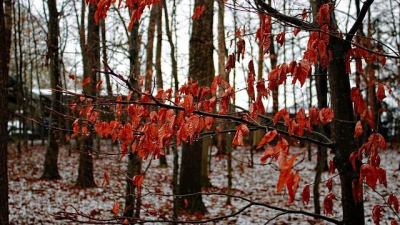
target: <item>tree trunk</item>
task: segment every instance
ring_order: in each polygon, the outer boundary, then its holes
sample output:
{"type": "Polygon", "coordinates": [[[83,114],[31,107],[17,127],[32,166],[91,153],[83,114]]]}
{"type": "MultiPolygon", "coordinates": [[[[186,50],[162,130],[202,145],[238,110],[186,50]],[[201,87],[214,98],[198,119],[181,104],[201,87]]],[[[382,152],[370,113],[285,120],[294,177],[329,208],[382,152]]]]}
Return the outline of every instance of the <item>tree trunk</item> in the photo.
{"type": "MultiPolygon", "coordinates": [[[[156,5],[156,19],[157,31],[156,60],[156,71],[157,89],[163,89],[162,65],[161,63],[162,51],[162,9],[163,5],[161,3],[156,5]]],[[[160,167],[164,168],[168,167],[167,162],[165,155],[160,155],[159,162],[160,163],[160,167]]]]}
{"type": "Polygon", "coordinates": [[[157,9],[156,9],[159,5],[158,3],[157,6],[152,8],[150,14],[148,29],[147,35],[146,54],[146,61],[145,82],[145,90],[147,90],[151,93],[152,89],[153,71],[153,55],[154,47],[153,49],[154,43],[155,29],[156,23],[157,9]]]}
{"type": "MultiPolygon", "coordinates": [[[[59,91],[53,91],[57,89],[57,85],[61,86],[60,81],[59,58],[58,36],[59,30],[57,6],[57,0],[48,0],[49,19],[48,28],[49,34],[48,53],[50,60],[50,72],[51,88],[53,89],[51,107],[54,111],[60,112],[60,108],[61,94],[59,91]]],[[[59,131],[53,130],[54,131],[49,130],[48,135],[48,144],[45,156],[44,169],[42,176],[42,178],[53,179],[61,179],[58,169],[58,159],[59,147],[57,141],[59,135],[59,131]]],[[[57,127],[59,126],[59,121],[58,116],[51,112],[50,113],[49,125],[57,127]]]]}
{"type": "Polygon", "coordinates": [[[349,159],[350,155],[357,147],[352,135],[348,134],[353,132],[355,124],[354,119],[354,114],[352,104],[350,97],[350,85],[349,76],[346,72],[344,59],[350,46],[349,43],[341,39],[334,37],[330,37],[330,48],[333,54],[333,58],[330,62],[328,68],[329,78],[331,93],[331,104],[335,115],[335,119],[333,122],[333,132],[335,135],[335,140],[336,144],[334,161],[340,175],[341,185],[341,197],[343,212],[343,218],[344,224],[355,224],[359,225],[364,224],[364,212],[363,201],[362,201],[355,205],[352,195],[352,181],[355,179],[359,179],[359,167],[356,173],[353,170],[349,159]]]}
{"type": "MultiPolygon", "coordinates": [[[[84,79],[90,77],[92,81],[83,87],[83,92],[90,95],[95,96],[96,94],[96,88],[97,78],[95,70],[100,69],[100,53],[99,26],[95,23],[94,19],[94,15],[98,7],[94,4],[89,4],[88,6],[89,8],[87,30],[87,39],[83,54],[85,59],[84,60],[84,79]]],[[[92,152],[94,135],[91,135],[87,137],[82,136],[82,140],[83,148],[80,149],[79,167],[77,183],[78,186],[87,188],[96,186],[94,179],[93,172],[93,161],[92,152]]]]}
{"type": "MultiPolygon", "coordinates": [[[[316,168],[315,180],[315,184],[313,188],[314,202],[314,210],[316,214],[321,214],[321,208],[319,198],[320,196],[319,185],[321,181],[321,176],[327,164],[327,149],[322,147],[318,146],[317,160],[318,162],[316,168]]],[[[327,69],[323,69],[319,63],[317,66],[315,74],[317,95],[318,102],[318,106],[320,109],[328,107],[328,99],[327,101],[328,93],[328,86],[327,69]]],[[[314,22],[317,22],[317,17],[320,7],[328,1],[325,0],[312,0],[312,6],[313,18],[314,22]]],[[[330,128],[329,124],[328,124],[319,129],[321,133],[323,133],[326,137],[330,137],[330,128]]]]}
{"type": "Polygon", "coordinates": [[[11,31],[10,27],[6,27],[5,23],[11,22],[11,16],[10,11],[7,11],[10,5],[10,1],[6,1],[5,7],[6,11],[4,11],[3,6],[3,0],[0,0],[0,49],[2,49],[0,52],[0,93],[2,93],[0,96],[0,224],[9,224],[8,190],[8,178],[7,155],[7,148],[8,134],[7,130],[8,116],[8,97],[7,93],[8,69],[9,71],[8,65],[10,58],[11,31]]]}
{"type": "MultiPolygon", "coordinates": [[[[213,22],[213,0],[195,0],[195,8],[204,4],[205,4],[205,13],[198,19],[193,21],[192,30],[192,35],[190,40],[189,59],[189,75],[193,80],[199,82],[199,86],[210,85],[214,76],[213,55],[213,32],[212,28],[213,22]]],[[[184,143],[182,149],[182,158],[179,187],[180,194],[189,194],[196,193],[201,191],[201,176],[202,148],[202,141],[196,141],[191,145],[184,143]]],[[[187,198],[189,205],[186,209],[190,212],[198,211],[205,212],[206,210],[201,195],[196,195],[187,198]]]]}
{"type": "MultiPolygon", "coordinates": [[[[107,45],[106,32],[105,17],[103,20],[103,17],[100,21],[101,31],[102,51],[103,61],[104,66],[104,71],[107,73],[108,71],[108,64],[107,49],[107,45]]],[[[106,81],[106,85],[107,93],[110,98],[113,96],[112,87],[110,79],[110,76],[107,74],[105,75],[106,81]]]]}
{"type": "MultiPolygon", "coordinates": [[[[140,200],[139,196],[136,196],[135,187],[132,183],[132,178],[136,175],[141,174],[141,159],[138,158],[136,153],[130,153],[128,157],[127,180],[126,178],[127,185],[126,190],[125,205],[124,216],[129,217],[139,217],[140,209],[140,200]],[[136,207],[136,213],[134,212],[136,207]]],[[[130,66],[130,83],[133,88],[138,88],[138,83],[137,79],[140,74],[139,56],[140,46],[139,28],[139,24],[137,21],[132,27],[129,38],[129,44],[130,66]]]]}
{"type": "MultiPolygon", "coordinates": [[[[275,37],[272,33],[270,36],[270,41],[271,43],[269,51],[270,51],[270,55],[271,71],[276,68],[277,64],[277,55],[275,51],[275,37]]],[[[272,111],[274,115],[279,111],[279,98],[278,100],[279,94],[279,87],[278,84],[274,90],[272,90],[273,104],[272,111]]],[[[269,0],[269,4],[271,4],[271,0],[269,0]]],[[[272,30],[272,22],[271,24],[271,32],[272,30]]]]}

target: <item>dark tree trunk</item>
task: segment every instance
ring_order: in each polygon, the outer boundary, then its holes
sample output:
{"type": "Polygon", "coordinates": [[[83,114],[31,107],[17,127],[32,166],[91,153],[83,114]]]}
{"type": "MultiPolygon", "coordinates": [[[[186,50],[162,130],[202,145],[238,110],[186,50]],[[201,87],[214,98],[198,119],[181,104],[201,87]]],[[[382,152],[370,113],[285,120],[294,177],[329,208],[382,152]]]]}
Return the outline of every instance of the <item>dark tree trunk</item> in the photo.
{"type": "MultiPolygon", "coordinates": [[[[135,187],[132,183],[132,178],[136,175],[141,174],[141,159],[138,158],[136,153],[134,154],[130,153],[128,157],[127,180],[126,178],[127,185],[126,190],[125,205],[124,216],[129,217],[139,217],[140,213],[140,198],[137,198],[136,194],[135,187]],[[134,212],[136,208],[136,213],[134,212]]],[[[130,77],[129,81],[133,88],[138,88],[138,83],[137,79],[140,74],[139,55],[140,45],[139,28],[139,24],[138,22],[133,25],[129,38],[129,44],[130,66],[130,77]]]]}
{"type": "Polygon", "coordinates": [[[333,132],[335,135],[335,143],[336,141],[334,162],[340,174],[341,186],[341,199],[343,211],[343,222],[347,225],[361,225],[365,223],[364,218],[364,212],[363,201],[361,201],[357,204],[355,204],[352,196],[352,181],[359,178],[359,167],[357,172],[354,172],[349,159],[352,152],[357,149],[356,143],[351,134],[353,132],[355,124],[354,119],[354,114],[352,104],[350,97],[350,85],[349,76],[346,72],[344,59],[350,46],[349,43],[341,39],[335,37],[331,37],[329,46],[333,54],[333,58],[330,62],[328,68],[331,96],[331,103],[335,116],[335,120],[333,120],[333,132]]]}
{"type": "Polygon", "coordinates": [[[0,49],[2,49],[0,52],[0,94],[0,116],[0,224],[8,224],[9,222],[8,192],[8,179],[7,156],[7,148],[8,134],[7,130],[8,114],[7,84],[8,76],[8,65],[10,58],[10,54],[9,54],[11,35],[11,30],[7,29],[5,23],[6,17],[11,20],[11,18],[7,13],[7,2],[6,5],[6,12],[4,12],[3,5],[3,0],[0,0],[0,49]]]}
{"type": "MultiPolygon", "coordinates": [[[[49,20],[48,26],[49,36],[48,51],[48,55],[50,59],[50,73],[51,87],[53,90],[57,90],[57,85],[61,86],[60,81],[59,58],[58,36],[59,32],[57,5],[57,0],[48,0],[49,20]]],[[[45,156],[44,169],[42,176],[42,178],[53,179],[61,179],[58,169],[58,159],[59,147],[57,141],[59,132],[55,130],[51,131],[51,129],[48,134],[48,144],[45,156]]],[[[51,109],[60,112],[60,108],[61,94],[59,91],[53,91],[52,96],[51,109]]],[[[58,128],[59,124],[59,120],[57,116],[51,112],[50,115],[49,124],[58,128]]]]}
{"type": "Polygon", "coordinates": [[[153,70],[153,61],[154,41],[155,31],[157,11],[158,3],[157,7],[154,7],[151,9],[149,21],[147,36],[146,53],[146,61],[145,82],[145,90],[148,90],[150,93],[152,90],[153,70]]]}
{"type": "MultiPolygon", "coordinates": [[[[94,15],[98,7],[94,4],[89,4],[88,7],[89,7],[87,31],[87,41],[83,52],[84,56],[84,79],[91,77],[91,82],[83,87],[83,92],[90,95],[95,96],[96,94],[96,90],[95,86],[97,82],[96,72],[92,71],[100,68],[100,53],[99,26],[95,23],[94,19],[94,15]]],[[[82,146],[80,150],[79,167],[77,185],[81,187],[87,187],[87,188],[96,186],[94,179],[93,172],[93,161],[92,152],[94,135],[91,135],[87,137],[82,136],[82,146]]]]}
{"type": "MultiPolygon", "coordinates": [[[[156,20],[157,30],[156,59],[156,70],[157,88],[159,89],[163,89],[163,85],[162,66],[161,62],[162,52],[162,7],[165,7],[161,3],[156,5],[156,20]]],[[[165,155],[160,155],[159,164],[160,162],[160,167],[164,168],[168,167],[167,161],[165,155]]]]}
{"type": "MultiPolygon", "coordinates": [[[[198,19],[193,21],[192,34],[190,41],[189,58],[189,75],[193,80],[199,82],[199,86],[210,85],[214,76],[213,53],[213,0],[196,0],[194,8],[205,4],[205,13],[198,19]]],[[[191,145],[187,144],[183,144],[182,149],[182,156],[179,189],[179,194],[189,194],[196,193],[201,191],[201,166],[203,159],[202,151],[203,147],[202,141],[196,141],[191,145]]],[[[200,194],[187,198],[189,205],[186,209],[191,212],[198,211],[205,212],[206,210],[200,194]]]]}

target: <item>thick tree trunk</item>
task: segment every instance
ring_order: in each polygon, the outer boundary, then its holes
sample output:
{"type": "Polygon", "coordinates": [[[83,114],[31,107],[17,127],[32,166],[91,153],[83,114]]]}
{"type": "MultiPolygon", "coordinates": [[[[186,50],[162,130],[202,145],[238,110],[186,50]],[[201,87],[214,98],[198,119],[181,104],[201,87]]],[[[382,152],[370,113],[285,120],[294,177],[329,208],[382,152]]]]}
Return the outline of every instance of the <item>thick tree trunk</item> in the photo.
{"type": "MultiPolygon", "coordinates": [[[[92,70],[100,69],[100,53],[99,26],[95,23],[94,19],[94,15],[98,7],[94,4],[89,4],[88,6],[89,8],[87,30],[87,41],[83,52],[84,58],[84,79],[91,77],[91,82],[83,87],[83,92],[90,95],[95,96],[96,94],[96,90],[95,86],[97,82],[97,73],[92,70]]],[[[91,135],[87,137],[82,136],[82,148],[80,149],[79,168],[78,174],[77,185],[81,187],[92,187],[96,186],[94,179],[93,172],[93,161],[92,152],[94,135],[91,135]]]]}
{"type": "Polygon", "coordinates": [[[358,148],[353,138],[353,136],[348,134],[353,132],[355,124],[354,115],[350,94],[351,89],[350,86],[349,76],[346,72],[344,59],[350,46],[349,43],[341,39],[335,37],[331,37],[329,46],[333,54],[333,58],[330,62],[328,68],[331,96],[331,103],[335,116],[335,120],[333,120],[333,132],[335,135],[335,140],[336,144],[334,162],[340,174],[341,186],[341,199],[343,211],[343,222],[347,225],[361,225],[365,223],[364,218],[364,212],[363,201],[361,201],[357,204],[355,204],[352,196],[352,181],[359,178],[359,167],[357,172],[354,172],[349,159],[352,152],[358,148]]]}
{"type": "MultiPolygon", "coordinates": [[[[59,56],[58,37],[59,31],[59,27],[57,5],[57,0],[48,0],[49,19],[48,28],[49,34],[48,53],[50,60],[50,72],[51,88],[53,89],[51,107],[54,111],[60,112],[60,108],[61,94],[59,91],[53,91],[57,89],[57,85],[61,86],[60,81],[59,56]]],[[[44,169],[42,176],[42,178],[53,179],[61,179],[58,169],[58,158],[59,148],[57,140],[59,132],[55,130],[51,131],[51,129],[48,134],[48,144],[45,156],[44,169]]],[[[54,113],[50,112],[50,116],[49,123],[52,126],[59,127],[59,119],[54,113]]]]}
{"type": "Polygon", "coordinates": [[[6,8],[6,12],[4,12],[3,5],[3,0],[0,0],[0,49],[2,49],[0,52],[0,94],[0,116],[0,224],[8,224],[9,222],[8,192],[8,178],[7,155],[7,148],[8,134],[7,130],[8,116],[7,82],[8,78],[8,65],[10,58],[9,50],[10,48],[11,33],[11,29],[7,29],[5,24],[6,20],[10,20],[11,16],[7,14],[7,3],[5,4],[6,8]]]}
{"type": "MultiPolygon", "coordinates": [[[[199,82],[199,86],[210,85],[214,76],[213,55],[213,32],[212,28],[213,22],[213,0],[195,0],[195,7],[205,4],[205,13],[198,19],[193,21],[192,34],[190,41],[189,58],[189,75],[193,80],[199,82]]],[[[182,149],[182,158],[179,187],[180,194],[189,194],[196,193],[201,191],[201,172],[202,152],[203,146],[201,141],[196,141],[191,145],[187,144],[183,144],[182,149]]],[[[200,194],[187,198],[189,205],[186,209],[191,212],[196,211],[206,212],[206,210],[200,194]]]]}

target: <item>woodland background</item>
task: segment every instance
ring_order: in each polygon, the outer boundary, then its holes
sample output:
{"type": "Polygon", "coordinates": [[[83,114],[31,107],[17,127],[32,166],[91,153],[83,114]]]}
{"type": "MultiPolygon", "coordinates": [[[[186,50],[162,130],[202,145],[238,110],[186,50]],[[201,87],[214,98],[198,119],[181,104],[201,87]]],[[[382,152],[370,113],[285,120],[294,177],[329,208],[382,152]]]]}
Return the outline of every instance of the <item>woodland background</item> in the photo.
{"type": "MultiPolygon", "coordinates": [[[[49,0],[1,0],[1,36],[2,63],[6,59],[8,79],[3,85],[2,98],[9,105],[1,110],[3,124],[8,123],[2,131],[2,170],[9,177],[0,181],[9,185],[0,191],[8,194],[8,210],[2,205],[1,211],[8,215],[10,224],[53,223],[72,221],[119,223],[145,221],[164,222],[203,221],[226,223],[294,223],[313,224],[328,223],[327,218],[333,218],[337,222],[343,219],[340,197],[340,182],[338,173],[328,173],[329,162],[333,160],[335,154],[306,140],[290,141],[291,154],[300,153],[293,169],[301,174],[300,187],[293,204],[289,204],[287,189],[276,194],[277,182],[281,169],[274,161],[260,162],[265,151],[256,148],[266,131],[252,132],[243,139],[243,146],[231,146],[239,121],[229,124],[214,119],[213,129],[232,130],[220,135],[216,132],[198,136],[192,147],[176,147],[175,142],[164,148],[166,155],[156,159],[142,159],[125,151],[121,143],[92,134],[87,139],[75,134],[74,125],[86,103],[79,102],[80,93],[117,102],[131,95],[128,83],[156,96],[160,89],[170,89],[174,94],[192,79],[199,82],[199,86],[211,86],[216,73],[229,82],[236,94],[236,98],[230,102],[229,115],[241,115],[251,109],[253,102],[248,91],[249,61],[254,61],[256,79],[265,78],[281,64],[302,59],[308,47],[309,32],[304,30],[295,35],[292,24],[275,17],[271,20],[270,45],[266,55],[256,32],[262,25],[259,12],[266,9],[255,8],[258,1],[165,0],[145,8],[137,23],[131,23],[132,10],[125,9],[125,0],[119,8],[117,2],[109,7],[106,18],[95,17],[97,1],[49,0]],[[322,199],[331,192],[326,185],[333,181],[333,192],[339,198],[334,201],[333,215],[329,215],[322,199]],[[245,40],[246,47],[230,73],[227,69],[229,58],[234,52],[238,57],[239,40],[245,40]],[[306,184],[311,184],[311,203],[303,204],[300,193],[306,184]],[[312,212],[311,216],[295,212],[274,210],[264,205],[285,209],[312,212]],[[248,203],[242,197],[261,204],[247,208],[248,203]],[[207,193],[201,198],[189,195],[200,191],[207,193]],[[185,156],[182,148],[195,149],[185,156]],[[275,40],[284,32],[284,43],[275,40]],[[198,171],[197,176],[183,171],[198,171]],[[137,185],[140,178],[144,175],[143,184],[137,185]],[[141,220],[125,221],[127,217],[141,220]],[[142,188],[141,194],[137,193],[138,185],[142,188]]],[[[371,110],[375,127],[363,123],[364,132],[358,139],[354,139],[354,127],[345,131],[359,148],[376,131],[386,139],[387,150],[380,155],[381,167],[385,169],[388,182],[387,188],[378,185],[376,191],[365,189],[364,194],[365,223],[375,223],[373,208],[378,203],[386,206],[383,222],[399,221],[399,214],[385,200],[389,194],[400,195],[400,158],[399,154],[400,128],[399,92],[400,50],[400,2],[395,0],[375,0],[368,9],[353,41],[372,52],[382,52],[389,56],[384,66],[378,62],[358,64],[355,58],[351,62],[350,86],[359,88],[367,108],[371,110]],[[382,82],[391,88],[391,92],[385,87],[387,96],[380,102],[376,97],[376,86],[382,82]]],[[[266,111],[258,114],[272,118],[284,107],[292,118],[302,108],[308,114],[311,107],[325,108],[333,106],[330,85],[324,72],[313,66],[312,73],[304,83],[292,83],[294,76],[288,76],[286,82],[270,90],[270,97],[262,100],[266,111]]],[[[345,0],[333,1],[335,21],[339,30],[345,34],[349,33],[365,3],[371,1],[345,0]]],[[[311,23],[316,21],[315,5],[332,1],[269,1],[268,4],[283,14],[302,19],[311,23]]],[[[98,104],[96,109],[103,121],[109,121],[116,117],[109,104],[98,104]]],[[[326,136],[335,139],[337,133],[328,125],[314,127],[326,136]]],[[[218,88],[218,97],[225,93],[218,88]]],[[[148,108],[158,113],[160,108],[148,108]]],[[[356,114],[353,121],[362,120],[356,114]]],[[[2,216],[0,223],[7,223],[2,216]]]]}

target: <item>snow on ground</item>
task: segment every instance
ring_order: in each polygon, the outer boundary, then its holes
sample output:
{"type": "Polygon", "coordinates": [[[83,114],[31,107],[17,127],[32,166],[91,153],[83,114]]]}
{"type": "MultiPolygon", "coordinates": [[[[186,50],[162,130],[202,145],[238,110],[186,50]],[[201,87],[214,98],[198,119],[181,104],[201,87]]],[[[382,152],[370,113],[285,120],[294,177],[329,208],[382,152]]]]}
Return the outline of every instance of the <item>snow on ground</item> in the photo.
{"type": "MultiPolygon", "coordinates": [[[[95,167],[95,178],[98,188],[84,189],[75,187],[75,181],[77,177],[79,153],[72,151],[72,155],[68,155],[68,147],[60,148],[59,167],[62,179],[57,181],[40,180],[44,158],[45,148],[40,145],[36,145],[18,155],[13,145],[9,149],[9,161],[10,217],[12,224],[65,224],[69,221],[57,221],[54,216],[57,212],[64,211],[74,212],[73,207],[80,211],[99,218],[113,218],[111,211],[114,203],[118,203],[122,210],[124,202],[125,182],[124,174],[126,170],[127,157],[119,161],[119,156],[94,156],[95,167]],[[110,178],[110,185],[101,186],[105,169],[108,173],[110,178]]],[[[316,150],[314,150],[313,159],[311,163],[306,159],[294,168],[300,171],[301,180],[294,204],[288,205],[285,190],[276,195],[276,188],[279,172],[269,165],[258,165],[261,152],[256,153],[254,157],[255,164],[252,168],[248,166],[249,149],[244,148],[233,151],[233,194],[242,196],[258,202],[266,202],[271,205],[296,210],[314,211],[312,188],[310,204],[304,206],[301,200],[300,194],[305,184],[313,183],[316,158],[316,150]]],[[[172,155],[168,155],[167,159],[169,164],[169,168],[158,168],[158,161],[153,161],[145,177],[142,194],[153,193],[172,194],[172,155]]],[[[179,218],[186,221],[190,219],[196,220],[206,219],[234,213],[247,204],[244,200],[232,199],[232,205],[226,205],[226,196],[204,196],[203,199],[209,212],[200,218],[199,215],[182,214],[179,218]]],[[[172,197],[165,197],[149,194],[142,198],[142,203],[141,215],[142,219],[153,219],[172,218],[172,197]]],[[[387,171],[388,191],[379,185],[378,191],[386,196],[390,191],[400,198],[400,187],[399,170],[400,152],[396,150],[389,150],[381,153],[381,163],[387,171]]],[[[280,213],[260,206],[253,206],[237,216],[217,222],[217,224],[263,224],[280,213]]],[[[213,187],[203,191],[212,192],[225,192],[227,185],[226,159],[211,157],[210,179],[213,187]]],[[[324,224],[324,222],[300,215],[288,214],[275,219],[269,224],[324,224]]],[[[365,211],[367,224],[372,224],[371,214],[373,205],[384,203],[381,197],[369,188],[365,188],[365,211]]],[[[306,156],[306,148],[291,146],[290,154],[303,153],[296,161],[306,156]]],[[[341,220],[341,205],[339,199],[334,202],[334,218],[341,220]]],[[[336,196],[340,196],[339,176],[333,178],[334,185],[333,190],[336,196]]],[[[328,192],[325,183],[320,183],[321,207],[323,198],[328,192]]],[[[394,215],[387,207],[383,224],[388,224],[389,219],[393,219],[394,215]]],[[[321,180],[326,180],[335,175],[324,172],[321,180]]],[[[103,151],[111,148],[109,142],[102,144],[103,151]]],[[[145,168],[149,162],[148,160],[143,163],[145,168]]],[[[117,146],[111,151],[117,153],[117,146]]]]}

